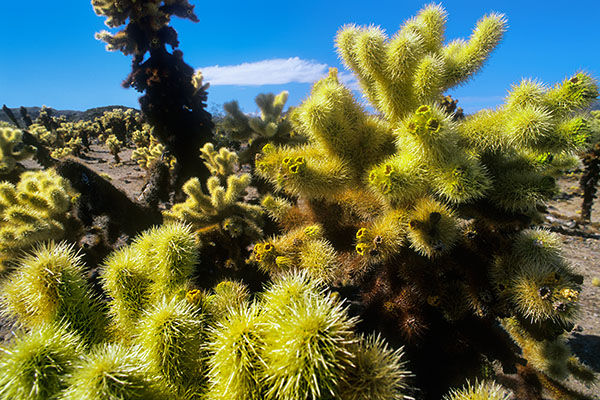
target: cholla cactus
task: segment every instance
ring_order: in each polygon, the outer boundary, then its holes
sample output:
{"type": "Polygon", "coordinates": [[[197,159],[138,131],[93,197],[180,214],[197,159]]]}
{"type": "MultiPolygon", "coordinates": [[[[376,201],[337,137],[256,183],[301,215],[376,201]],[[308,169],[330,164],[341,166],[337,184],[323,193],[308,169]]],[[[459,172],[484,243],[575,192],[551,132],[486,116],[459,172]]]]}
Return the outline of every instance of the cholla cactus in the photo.
{"type": "Polygon", "coordinates": [[[420,11],[416,17],[406,22],[390,40],[378,26],[360,27],[352,25],[345,26],[338,32],[336,43],[340,55],[344,61],[358,76],[360,85],[370,102],[391,121],[399,121],[410,114],[421,105],[436,101],[444,91],[468,80],[474,73],[478,71],[502,38],[506,23],[503,15],[493,13],[481,19],[468,42],[458,39],[444,46],[444,34],[446,22],[446,13],[440,5],[430,5],[420,11]]]}
{"type": "Polygon", "coordinates": [[[51,170],[41,171],[27,171],[22,174],[16,186],[6,182],[0,182],[0,215],[3,221],[0,231],[0,254],[2,254],[2,265],[6,266],[20,251],[30,248],[35,242],[50,239],[59,239],[65,235],[66,224],[69,220],[69,213],[77,197],[69,182],[51,170]]]}
{"type": "Polygon", "coordinates": [[[103,265],[102,281],[104,288],[111,298],[109,312],[112,318],[113,332],[116,336],[127,341],[144,310],[163,298],[180,297],[184,296],[195,265],[198,260],[196,237],[189,226],[179,223],[174,223],[150,230],[138,236],[131,245],[112,253],[103,265]]]}
{"type": "Polygon", "coordinates": [[[116,108],[109,111],[105,111],[96,121],[100,126],[105,136],[115,135],[117,139],[125,143],[131,136],[133,132],[142,129],[143,125],[141,116],[139,112],[132,109],[127,109],[125,110],[116,108]]]}
{"type": "Polygon", "coordinates": [[[237,154],[223,147],[217,151],[212,143],[206,143],[201,149],[201,156],[210,172],[212,176],[216,176],[224,183],[229,175],[233,175],[237,166],[238,158],[237,154]]]}
{"type": "Polygon", "coordinates": [[[113,156],[116,164],[120,163],[120,158],[118,154],[121,150],[122,145],[123,147],[123,142],[117,139],[118,138],[114,135],[110,135],[106,140],[106,145],[113,156]]]}
{"type": "Polygon", "coordinates": [[[40,245],[30,254],[22,258],[18,267],[3,284],[1,296],[2,313],[6,316],[16,319],[19,324],[30,330],[40,329],[44,324],[65,323],[69,329],[75,332],[89,344],[98,342],[104,338],[104,328],[106,321],[102,304],[93,296],[87,283],[80,255],[76,253],[73,247],[64,243],[49,242],[48,244],[40,245]]]}
{"type": "MultiPolygon", "coordinates": [[[[135,149],[132,153],[131,159],[137,162],[138,165],[145,170],[149,170],[153,162],[160,159],[164,156],[165,152],[165,147],[160,143],[152,143],[145,147],[139,147],[135,149]]],[[[175,157],[168,156],[168,162],[171,169],[175,168],[176,162],[175,157]]]]}
{"type": "Polygon", "coordinates": [[[53,150],[51,153],[52,158],[60,159],[68,157],[74,154],[72,149],[68,147],[64,147],[53,150]]]}
{"type": "MultiPolygon", "coordinates": [[[[147,27],[151,28],[152,32],[145,32],[146,34],[153,33],[157,35],[161,29],[167,28],[169,20],[171,15],[189,19],[197,22],[198,20],[193,12],[194,6],[190,5],[187,0],[180,0],[173,2],[167,2],[170,7],[161,7],[162,0],[153,0],[140,3],[133,1],[120,2],[113,0],[93,0],[92,4],[96,13],[107,17],[106,24],[108,27],[115,28],[127,23],[128,18],[136,22],[143,20],[147,20],[147,27]]],[[[102,31],[96,35],[97,39],[101,40],[107,43],[107,50],[112,51],[120,51],[127,55],[132,54],[142,54],[149,50],[148,48],[139,46],[150,45],[150,39],[147,43],[141,43],[130,36],[124,31],[114,34],[106,31],[102,31]]],[[[175,47],[177,46],[176,35],[175,38],[167,39],[167,43],[175,47]]]]}
{"type": "Polygon", "coordinates": [[[51,152],[51,157],[59,159],[64,158],[72,155],[75,156],[80,156],[83,148],[83,140],[79,137],[73,137],[66,142],[64,147],[62,147],[55,149],[51,152]]]}
{"type": "Polygon", "coordinates": [[[73,372],[78,359],[83,353],[83,344],[77,335],[69,332],[65,327],[51,324],[43,324],[28,333],[20,332],[6,348],[0,348],[0,367],[3,371],[0,375],[0,400],[44,400],[54,398],[67,386],[66,377],[73,372]]]}
{"type": "Polygon", "coordinates": [[[212,125],[210,114],[204,110],[207,96],[206,86],[201,84],[201,75],[194,77],[194,70],[183,61],[183,54],[180,50],[168,51],[167,45],[174,49],[178,46],[177,32],[168,24],[174,16],[198,22],[193,6],[186,0],[150,0],[142,2],[127,0],[93,0],[92,4],[97,15],[106,16],[106,25],[112,28],[126,26],[114,33],[103,31],[95,35],[98,39],[107,43],[107,51],[120,51],[126,55],[133,55],[132,71],[123,85],[145,93],[140,99],[141,110],[152,129],[153,134],[166,149],[177,161],[178,165],[171,174],[174,188],[177,192],[191,176],[200,176],[204,181],[208,176],[208,172],[198,160],[200,147],[212,137],[212,125]]]}
{"type": "Polygon", "coordinates": [[[151,128],[149,124],[143,123],[139,128],[131,132],[131,139],[137,148],[142,147],[149,146],[152,142],[156,142],[156,140],[153,140],[153,137],[151,133],[151,128]]]}
{"type": "Polygon", "coordinates": [[[0,128],[0,175],[5,175],[13,171],[17,165],[17,162],[26,159],[31,158],[35,153],[36,149],[33,147],[28,145],[24,145],[22,141],[22,133],[19,129],[7,128],[0,128]]]}
{"type": "Polygon", "coordinates": [[[512,399],[511,395],[504,389],[500,386],[492,382],[484,381],[479,383],[477,382],[473,385],[468,382],[465,388],[458,390],[452,390],[449,395],[444,396],[443,400],[508,400],[512,399]]]}
{"type": "Polygon", "coordinates": [[[99,400],[110,399],[141,399],[155,400],[172,398],[173,394],[151,373],[139,346],[126,347],[117,343],[99,345],[77,362],[73,371],[67,377],[68,387],[57,397],[62,400],[73,399],[99,400]]]}
{"type": "Polygon", "coordinates": [[[228,308],[228,313],[218,319],[209,336],[209,397],[217,399],[320,399],[325,398],[390,400],[407,398],[406,378],[410,375],[404,368],[401,351],[390,351],[384,342],[378,338],[363,339],[355,336],[353,330],[357,320],[349,316],[338,297],[326,291],[318,280],[311,279],[305,272],[280,274],[261,296],[260,301],[245,300],[228,308]]]}
{"type": "Polygon", "coordinates": [[[306,138],[293,132],[289,118],[282,112],[288,97],[288,92],[284,91],[276,95],[270,93],[257,95],[255,101],[261,112],[260,116],[252,117],[245,114],[240,110],[237,101],[232,101],[224,104],[225,116],[218,128],[223,129],[230,140],[247,143],[248,147],[240,151],[240,163],[245,164],[251,163],[255,156],[266,143],[280,144],[296,144],[304,142],[306,138]]]}
{"type": "Polygon", "coordinates": [[[49,130],[43,125],[35,123],[28,127],[28,130],[37,138],[39,142],[46,146],[51,147],[60,147],[63,143],[59,141],[59,138],[56,132],[49,130]]]}
{"type": "Polygon", "coordinates": [[[596,196],[598,183],[600,180],[600,110],[591,111],[590,120],[590,130],[593,132],[588,141],[588,148],[582,153],[580,157],[585,169],[580,180],[580,187],[583,193],[583,198],[581,212],[581,219],[590,223],[593,201],[596,196]]]}
{"type": "Polygon", "coordinates": [[[296,205],[287,200],[270,198],[264,204],[285,233],[256,245],[255,258],[261,268],[271,271],[289,265],[296,267],[303,256],[339,264],[329,279],[335,285],[358,290],[364,309],[365,325],[406,341],[409,358],[415,360],[416,378],[428,398],[440,398],[447,390],[442,381],[451,380],[449,363],[455,363],[462,373],[475,378],[483,355],[500,360],[506,370],[514,370],[517,358],[508,335],[521,347],[540,383],[561,394],[555,381],[571,374],[571,358],[561,335],[573,325],[582,281],[561,256],[556,239],[549,232],[529,229],[531,221],[539,220],[538,207],[555,193],[554,164],[582,148],[591,129],[581,113],[598,95],[597,82],[583,71],[551,88],[527,79],[512,88],[503,106],[460,119],[448,114],[439,102],[444,91],[470,79],[501,40],[507,22],[501,14],[490,14],[479,21],[469,41],[457,40],[444,45],[445,12],[439,5],[429,5],[389,39],[380,28],[347,26],[339,31],[336,42],[340,56],[356,75],[365,94],[380,116],[369,116],[338,79],[336,70],[314,85],[311,95],[294,113],[294,128],[309,138],[308,144],[295,147],[266,145],[257,159],[256,171],[279,191],[298,199],[296,205]],[[299,226],[318,226],[329,246],[303,248],[305,241],[299,226]],[[464,355],[440,363],[439,353],[464,355]],[[508,334],[489,322],[495,317],[504,324],[508,334]]]}
{"type": "MultiPolygon", "coordinates": [[[[234,175],[227,175],[225,186],[220,182],[226,177],[212,176],[207,180],[208,195],[204,193],[199,178],[192,178],[182,187],[188,197],[185,202],[176,204],[169,210],[162,213],[167,220],[177,220],[191,224],[198,234],[204,246],[209,245],[214,246],[218,244],[222,246],[225,259],[216,262],[222,262],[227,266],[238,267],[244,264],[240,251],[244,246],[243,241],[255,240],[262,235],[262,207],[241,201],[241,198],[250,184],[251,178],[250,174],[234,175]]],[[[224,161],[211,167],[218,173],[218,168],[222,168],[223,172],[231,170],[222,166],[228,162],[224,161]]]]}

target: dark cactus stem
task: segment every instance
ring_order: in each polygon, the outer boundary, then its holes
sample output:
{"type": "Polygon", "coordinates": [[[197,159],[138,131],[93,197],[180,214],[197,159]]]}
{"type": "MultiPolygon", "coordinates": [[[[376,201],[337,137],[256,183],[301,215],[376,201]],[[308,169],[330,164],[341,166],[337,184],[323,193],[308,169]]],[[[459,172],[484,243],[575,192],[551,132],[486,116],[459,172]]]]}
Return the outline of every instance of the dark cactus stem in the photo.
{"type": "Polygon", "coordinates": [[[183,61],[183,52],[176,50],[169,54],[164,45],[158,44],[150,50],[150,57],[144,61],[142,57],[135,57],[133,61],[132,72],[122,85],[128,87],[132,86],[137,90],[145,93],[139,100],[142,112],[154,129],[154,134],[165,146],[167,151],[177,159],[177,164],[171,178],[172,186],[178,195],[183,184],[191,177],[197,177],[204,183],[211,174],[200,158],[200,147],[212,139],[213,124],[210,113],[205,110],[207,94],[204,90],[194,88],[192,81],[194,69],[183,61]]]}
{"type": "Polygon", "coordinates": [[[588,152],[583,155],[582,160],[584,167],[584,171],[580,181],[580,186],[583,191],[583,199],[581,213],[581,218],[583,221],[590,222],[593,203],[597,190],[598,183],[600,179],[600,143],[596,143],[594,147],[588,152]]]}
{"type": "Polygon", "coordinates": [[[26,127],[28,127],[33,124],[33,122],[31,118],[28,114],[28,113],[27,109],[23,106],[21,106],[20,109],[20,113],[24,122],[25,122],[26,127]]]}
{"type": "Polygon", "coordinates": [[[458,121],[463,120],[465,117],[464,112],[462,108],[457,106],[458,100],[453,98],[449,95],[441,95],[439,101],[440,105],[446,114],[452,116],[453,120],[458,121]]]}

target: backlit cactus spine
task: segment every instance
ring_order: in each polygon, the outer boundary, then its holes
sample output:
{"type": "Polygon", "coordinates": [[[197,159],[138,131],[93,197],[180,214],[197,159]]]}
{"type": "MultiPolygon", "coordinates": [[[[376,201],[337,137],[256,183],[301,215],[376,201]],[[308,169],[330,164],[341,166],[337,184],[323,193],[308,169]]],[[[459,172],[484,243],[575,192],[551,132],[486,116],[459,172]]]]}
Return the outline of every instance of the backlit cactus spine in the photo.
{"type": "Polygon", "coordinates": [[[66,234],[66,225],[69,220],[69,213],[78,196],[68,181],[50,169],[42,171],[28,171],[21,174],[19,182],[15,185],[8,182],[0,182],[0,215],[4,221],[0,230],[0,253],[2,257],[1,264],[5,267],[11,263],[11,258],[16,257],[20,251],[30,248],[35,242],[52,239],[59,239],[66,234]]]}
{"type": "Polygon", "coordinates": [[[22,131],[8,127],[2,127],[0,130],[0,175],[6,175],[15,169],[18,161],[30,158],[35,154],[36,149],[33,147],[28,145],[24,145],[22,141],[22,131]]]}
{"type": "Polygon", "coordinates": [[[112,322],[111,329],[114,336],[126,342],[130,342],[132,334],[142,315],[160,300],[173,298],[182,299],[189,287],[189,282],[198,259],[198,245],[196,236],[187,225],[179,223],[171,223],[145,232],[138,236],[131,245],[113,252],[107,259],[102,268],[102,281],[105,291],[111,298],[109,305],[109,313],[112,322]]]}
{"type": "Polygon", "coordinates": [[[87,282],[81,257],[71,246],[63,242],[58,244],[50,242],[39,246],[21,259],[17,268],[4,282],[0,299],[3,315],[15,319],[19,325],[28,330],[36,330],[48,324],[65,324],[68,329],[78,335],[89,345],[102,341],[106,337],[105,327],[106,323],[105,310],[99,299],[93,295],[87,282]]]}

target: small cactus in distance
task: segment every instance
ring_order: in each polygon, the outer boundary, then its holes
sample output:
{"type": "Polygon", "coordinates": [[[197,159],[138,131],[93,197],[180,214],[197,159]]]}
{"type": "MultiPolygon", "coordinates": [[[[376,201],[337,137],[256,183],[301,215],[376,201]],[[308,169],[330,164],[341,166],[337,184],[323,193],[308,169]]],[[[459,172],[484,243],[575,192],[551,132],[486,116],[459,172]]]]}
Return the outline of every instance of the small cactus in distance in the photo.
{"type": "Polygon", "coordinates": [[[120,158],[118,153],[122,150],[123,142],[118,139],[115,135],[110,135],[106,140],[106,145],[113,156],[116,164],[120,164],[120,158]]]}
{"type": "Polygon", "coordinates": [[[240,164],[252,164],[254,157],[266,143],[292,145],[302,143],[306,140],[303,136],[294,132],[288,116],[282,112],[288,97],[288,91],[283,91],[277,95],[270,93],[262,93],[256,96],[255,101],[260,110],[260,116],[255,117],[244,114],[240,109],[237,101],[228,102],[223,105],[226,115],[217,128],[223,130],[230,141],[236,142],[247,143],[247,147],[239,150],[240,164]]]}

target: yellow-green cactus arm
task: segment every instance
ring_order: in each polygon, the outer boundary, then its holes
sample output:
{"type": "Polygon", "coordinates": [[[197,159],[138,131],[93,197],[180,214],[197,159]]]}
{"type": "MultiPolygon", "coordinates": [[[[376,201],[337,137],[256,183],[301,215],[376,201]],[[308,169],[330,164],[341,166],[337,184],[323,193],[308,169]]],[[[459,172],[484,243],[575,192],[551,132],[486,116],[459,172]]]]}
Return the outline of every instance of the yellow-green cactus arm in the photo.
{"type": "Polygon", "coordinates": [[[200,231],[210,226],[218,226],[222,233],[225,233],[232,237],[237,237],[243,233],[251,237],[261,234],[260,226],[263,210],[260,206],[245,203],[240,200],[251,181],[250,175],[244,174],[240,176],[230,175],[227,178],[226,186],[222,186],[218,177],[212,176],[207,181],[208,195],[203,192],[200,182],[197,178],[192,178],[184,184],[183,189],[188,196],[185,202],[175,204],[172,209],[162,213],[167,219],[183,221],[192,224],[195,230],[200,231]]]}
{"type": "Polygon", "coordinates": [[[369,185],[386,198],[391,204],[410,204],[426,193],[428,188],[427,181],[427,168],[419,159],[409,152],[401,152],[396,155],[391,157],[371,170],[368,176],[369,185]]]}
{"type": "Polygon", "coordinates": [[[14,318],[23,326],[29,329],[38,329],[45,324],[57,323],[67,323],[70,329],[80,335],[87,344],[97,343],[104,339],[106,320],[102,303],[93,296],[86,280],[81,255],[77,253],[73,246],[66,243],[49,242],[38,246],[28,255],[20,260],[18,267],[3,285],[1,297],[1,302],[5,313],[14,318]]]}
{"type": "Polygon", "coordinates": [[[367,167],[382,159],[385,155],[394,150],[388,146],[392,138],[391,133],[384,121],[374,119],[367,116],[350,91],[339,82],[336,69],[331,69],[328,77],[321,80],[314,85],[311,96],[296,110],[297,121],[300,126],[299,130],[308,133],[309,137],[331,157],[336,157],[340,159],[350,167],[354,178],[359,178],[367,167]]]}
{"type": "Polygon", "coordinates": [[[292,203],[284,198],[280,197],[275,197],[271,195],[267,195],[263,197],[261,204],[265,209],[271,218],[277,222],[283,221],[293,207],[292,203]]]}
{"type": "Polygon", "coordinates": [[[479,20],[470,38],[469,42],[460,41],[451,43],[444,48],[443,53],[445,57],[447,67],[445,88],[447,89],[455,86],[463,82],[468,79],[481,68],[492,52],[497,46],[501,40],[506,29],[507,22],[503,14],[496,13],[492,13],[479,20]]]}
{"type": "Polygon", "coordinates": [[[16,186],[6,182],[0,183],[0,217],[3,222],[0,228],[0,253],[3,259],[9,256],[16,256],[19,250],[27,249],[37,241],[52,239],[60,239],[65,233],[65,223],[68,219],[68,215],[77,197],[69,182],[64,178],[59,176],[52,169],[41,171],[27,171],[21,174],[20,180],[16,186]]]}
{"type": "Polygon", "coordinates": [[[341,398],[351,400],[367,399],[372,400],[403,399],[408,390],[411,373],[406,369],[406,363],[402,349],[393,349],[377,334],[371,334],[367,336],[360,335],[359,340],[353,352],[355,354],[354,367],[348,371],[348,376],[342,385],[340,391],[341,398]]]}
{"type": "Polygon", "coordinates": [[[509,400],[512,398],[512,394],[502,386],[492,381],[486,381],[478,382],[477,381],[472,385],[469,381],[462,389],[454,389],[444,396],[442,400],[472,400],[476,399],[497,400],[509,400]]]}
{"type": "Polygon", "coordinates": [[[67,387],[66,376],[74,372],[78,361],[85,354],[85,347],[79,335],[71,331],[63,324],[45,324],[39,328],[28,332],[16,332],[15,337],[11,342],[2,348],[2,357],[0,361],[0,367],[3,372],[0,376],[0,384],[2,397],[8,399],[22,399],[27,398],[34,400],[57,398],[62,394],[62,390],[67,387]]]}
{"type": "Polygon", "coordinates": [[[356,242],[355,251],[360,255],[368,258],[374,261],[387,261],[400,251],[401,247],[405,244],[408,224],[408,214],[406,210],[400,209],[392,209],[384,213],[371,224],[369,226],[360,228],[356,233],[356,242]]]}
{"type": "Polygon", "coordinates": [[[428,174],[434,192],[447,201],[455,204],[472,202],[485,197],[493,185],[492,177],[484,166],[476,159],[471,157],[458,154],[446,163],[443,168],[432,167],[428,174]]]}
{"type": "Polygon", "coordinates": [[[431,259],[435,258],[442,254],[449,252],[459,239],[459,228],[457,219],[453,210],[441,203],[426,197],[421,199],[416,203],[414,208],[408,215],[409,222],[408,224],[407,235],[410,246],[417,252],[431,259]]]}
{"type": "Polygon", "coordinates": [[[258,160],[256,166],[256,171],[258,175],[274,183],[277,189],[282,190],[291,195],[297,196],[301,194],[311,198],[331,198],[346,187],[352,180],[352,172],[344,162],[334,155],[328,157],[321,154],[321,150],[315,147],[301,146],[298,147],[286,147],[276,148],[267,147],[258,160]]]}
{"type": "Polygon", "coordinates": [[[221,179],[224,179],[228,176],[233,174],[235,166],[237,165],[238,157],[236,153],[228,150],[224,146],[217,151],[212,143],[207,143],[200,149],[201,157],[204,161],[205,164],[213,176],[217,176],[221,179]]]}
{"type": "Polygon", "coordinates": [[[17,162],[31,157],[36,153],[36,149],[32,146],[24,145],[22,141],[22,133],[19,129],[5,128],[0,128],[0,175],[7,174],[14,170],[17,165],[17,162]]]}
{"type": "Polygon", "coordinates": [[[550,109],[554,111],[559,116],[563,116],[568,115],[578,110],[589,108],[598,96],[599,89],[597,80],[593,78],[590,74],[583,72],[579,72],[570,78],[566,79],[562,82],[558,83],[552,88],[547,91],[544,101],[550,109]]]}
{"type": "Polygon", "coordinates": [[[111,299],[109,303],[109,313],[112,322],[111,331],[114,336],[127,340],[143,312],[151,302],[153,296],[152,291],[153,275],[144,264],[144,255],[138,253],[135,246],[129,246],[112,252],[102,266],[102,285],[111,299]]]}
{"type": "Polygon", "coordinates": [[[367,97],[376,108],[382,112],[391,123],[396,123],[421,104],[431,104],[440,96],[442,92],[463,82],[478,71],[500,41],[505,30],[506,21],[502,15],[493,13],[479,21],[469,41],[455,41],[444,47],[444,35],[446,20],[446,12],[438,5],[429,5],[419,12],[417,17],[407,21],[396,35],[389,39],[379,27],[362,28],[351,25],[343,27],[338,33],[336,43],[339,53],[345,64],[357,74],[359,82],[367,97]]]}

